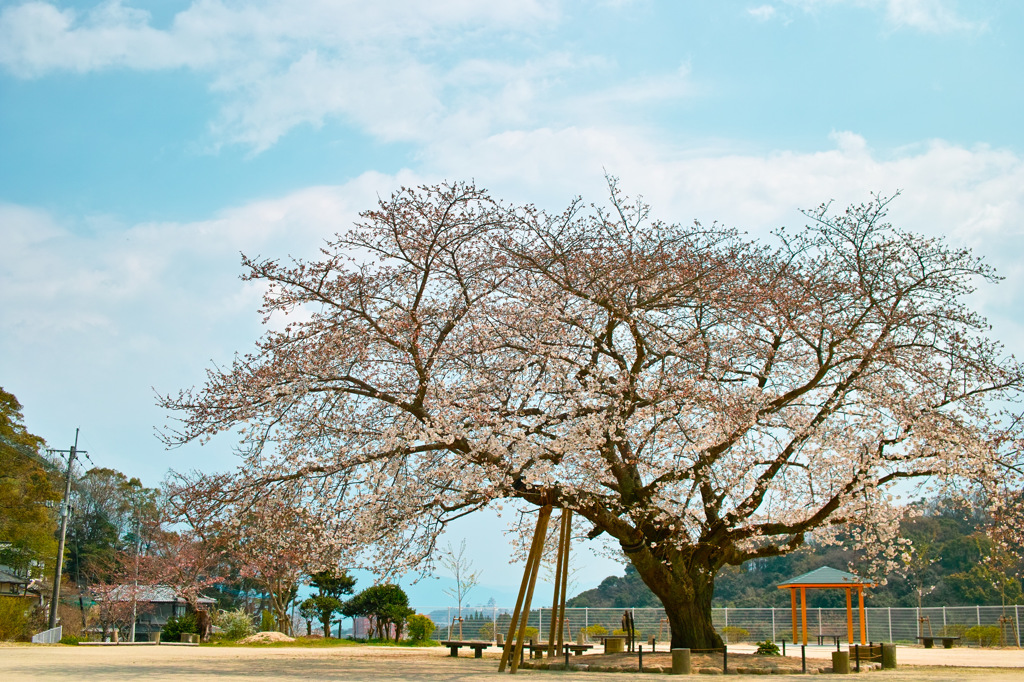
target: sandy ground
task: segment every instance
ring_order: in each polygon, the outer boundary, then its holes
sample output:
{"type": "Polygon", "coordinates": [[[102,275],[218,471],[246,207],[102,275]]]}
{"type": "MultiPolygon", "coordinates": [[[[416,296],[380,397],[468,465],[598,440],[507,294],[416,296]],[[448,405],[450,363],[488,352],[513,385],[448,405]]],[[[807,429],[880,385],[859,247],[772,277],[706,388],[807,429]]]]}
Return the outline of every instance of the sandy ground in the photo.
{"type": "MultiPolygon", "coordinates": [[[[275,648],[141,647],[78,647],[54,645],[0,645],[0,680],[127,680],[131,679],[193,681],[215,678],[230,680],[349,680],[386,681],[408,680],[472,682],[497,678],[497,648],[486,653],[483,659],[472,659],[472,655],[449,658],[446,649],[405,649],[366,647],[319,649],[275,648]]],[[[899,648],[900,670],[869,673],[871,680],[958,682],[981,680],[988,682],[1020,682],[1024,677],[1024,650],[931,649],[899,648]],[[908,667],[920,661],[928,667],[908,667]],[[941,667],[937,666],[1001,666],[997,667],[941,667]]],[[[526,682],[549,681],[570,675],[588,682],[633,679],[665,680],[664,674],[567,673],[552,671],[521,671],[515,678],[526,682]]],[[[811,648],[822,657],[830,656],[828,647],[811,648]]],[[[765,679],[761,676],[733,675],[734,679],[765,679]]]]}
{"type": "MultiPolygon", "coordinates": [[[[897,664],[919,666],[993,667],[1006,668],[1024,668],[1024,649],[1010,648],[1006,649],[955,647],[951,649],[938,648],[928,649],[921,647],[911,647],[897,646],[897,664]]],[[[831,652],[835,650],[835,646],[807,646],[807,654],[809,658],[822,658],[831,660],[831,652]]],[[[729,646],[729,652],[752,653],[756,646],[739,644],[729,646]]],[[[795,649],[787,644],[787,656],[799,656],[799,646],[795,649]]],[[[1017,676],[1024,681],[1024,671],[1020,671],[1017,676]]]]}

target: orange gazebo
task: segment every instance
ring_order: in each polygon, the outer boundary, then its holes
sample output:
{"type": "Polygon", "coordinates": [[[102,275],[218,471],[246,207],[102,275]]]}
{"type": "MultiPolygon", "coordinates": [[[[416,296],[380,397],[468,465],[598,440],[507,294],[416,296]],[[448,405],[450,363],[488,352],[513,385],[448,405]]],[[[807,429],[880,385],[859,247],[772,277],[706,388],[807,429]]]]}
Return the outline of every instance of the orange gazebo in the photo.
{"type": "Polygon", "coordinates": [[[863,580],[856,575],[829,567],[822,567],[778,584],[778,589],[790,589],[794,644],[798,643],[798,632],[802,632],[802,643],[807,645],[807,604],[806,591],[812,589],[845,589],[846,593],[848,642],[853,644],[853,622],[852,593],[855,588],[858,595],[859,608],[860,644],[866,644],[866,626],[864,600],[864,588],[874,586],[874,584],[863,580]],[[797,618],[797,595],[798,591],[800,599],[800,619],[797,618]]]}

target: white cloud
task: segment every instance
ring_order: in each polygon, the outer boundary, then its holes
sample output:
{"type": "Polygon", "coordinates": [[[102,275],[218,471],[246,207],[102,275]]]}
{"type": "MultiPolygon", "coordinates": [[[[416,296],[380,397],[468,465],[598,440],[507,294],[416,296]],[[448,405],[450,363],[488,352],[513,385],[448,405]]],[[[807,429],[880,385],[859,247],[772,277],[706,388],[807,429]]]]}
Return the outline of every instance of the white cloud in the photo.
{"type": "Polygon", "coordinates": [[[147,69],[217,66],[230,62],[247,63],[283,59],[305,52],[310,46],[343,51],[369,45],[393,46],[411,42],[440,46],[454,39],[456,32],[524,30],[554,19],[556,13],[542,0],[520,0],[496,3],[482,3],[466,0],[363,2],[359,0],[306,0],[299,12],[293,3],[277,0],[237,4],[214,0],[195,0],[187,9],[175,15],[168,29],[153,29],[149,12],[126,6],[122,0],[108,0],[87,11],[63,10],[50,3],[35,0],[0,11],[0,63],[19,76],[30,77],[56,70],[89,71],[114,66],[147,69]]]}
{"type": "MultiPolygon", "coordinates": [[[[223,98],[222,110],[211,126],[218,140],[249,145],[259,152],[297,125],[319,126],[329,117],[339,117],[383,140],[415,140],[434,128],[440,115],[458,116],[460,111],[445,112],[441,100],[468,87],[446,76],[460,70],[460,62],[452,57],[468,44],[483,52],[492,44],[526,38],[557,21],[557,12],[551,0],[518,0],[493,4],[464,0],[365,2],[361,0],[309,0],[298,12],[294,3],[274,0],[238,5],[216,0],[196,0],[163,28],[155,28],[148,12],[126,6],[121,0],[110,0],[84,13],[36,0],[0,10],[0,65],[21,78],[33,78],[60,70],[82,72],[113,68],[144,70],[189,68],[210,77],[211,89],[223,98]]],[[[502,81],[487,83],[488,88],[502,87],[502,81]]]]}
{"type": "Polygon", "coordinates": [[[748,14],[760,21],[767,21],[773,18],[776,14],[776,8],[771,5],[762,5],[755,7],[747,9],[748,14]]]}
{"type": "MultiPolygon", "coordinates": [[[[865,199],[870,191],[905,193],[893,205],[894,222],[911,230],[948,236],[957,243],[973,247],[1003,269],[1014,267],[1024,249],[1024,159],[1011,152],[981,146],[967,148],[935,140],[882,158],[862,136],[843,130],[832,135],[833,147],[810,153],[780,151],[768,154],[682,153],[636,129],[568,127],[505,132],[457,145],[435,144],[424,149],[422,173],[405,171],[395,176],[367,173],[341,187],[313,187],[284,196],[227,209],[206,220],[187,223],[153,222],[121,227],[88,225],[22,206],[0,205],[0,288],[8,294],[0,334],[7,344],[26,344],[42,336],[76,329],[99,328],[93,342],[103,342],[108,329],[127,330],[132,316],[142,314],[163,325],[171,313],[209,321],[222,317],[251,320],[256,298],[237,282],[239,251],[271,257],[314,255],[325,238],[348,227],[358,214],[401,185],[461,178],[465,168],[476,168],[475,179],[500,198],[560,211],[575,194],[597,203],[603,199],[603,169],[620,177],[623,191],[644,195],[658,216],[672,221],[715,220],[760,234],[780,225],[801,223],[799,210],[833,198],[840,205],[865,199]]],[[[998,287],[1021,313],[1023,281],[998,287]]],[[[178,324],[176,345],[193,345],[191,327],[178,324]]]]}
{"type": "Polygon", "coordinates": [[[976,32],[985,30],[986,24],[982,21],[972,21],[965,18],[956,10],[952,0],[782,0],[788,4],[799,7],[807,11],[815,11],[838,5],[846,4],[882,12],[887,23],[894,28],[910,28],[929,33],[976,32]]]}
{"type": "Polygon", "coordinates": [[[932,33],[942,33],[963,31],[972,32],[983,30],[985,26],[984,22],[971,21],[962,17],[944,0],[887,0],[885,5],[886,17],[891,24],[898,27],[905,26],[932,33]]]}

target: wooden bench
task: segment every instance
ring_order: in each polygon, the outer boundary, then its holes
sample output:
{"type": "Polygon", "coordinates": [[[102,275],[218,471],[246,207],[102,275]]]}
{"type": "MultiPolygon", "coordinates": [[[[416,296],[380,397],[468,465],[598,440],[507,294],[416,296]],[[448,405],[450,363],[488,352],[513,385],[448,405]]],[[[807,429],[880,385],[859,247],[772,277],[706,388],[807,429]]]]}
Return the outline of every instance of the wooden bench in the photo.
{"type": "MultiPolygon", "coordinates": [[[[529,653],[531,658],[541,658],[548,649],[548,642],[531,642],[524,643],[524,647],[529,653]]],[[[563,643],[563,654],[565,650],[571,651],[575,656],[581,656],[585,652],[595,647],[591,644],[585,644],[563,643]]]]}
{"type": "Polygon", "coordinates": [[[564,645],[565,649],[569,650],[576,656],[581,656],[585,652],[595,647],[594,645],[588,644],[572,644],[566,643],[564,645]]]}
{"type": "Polygon", "coordinates": [[[953,648],[953,643],[961,638],[958,636],[930,636],[918,636],[916,639],[920,640],[925,648],[933,648],[936,640],[940,640],[944,648],[949,649],[953,648]]]}
{"type": "Polygon", "coordinates": [[[523,644],[524,648],[528,653],[530,658],[542,658],[544,653],[548,648],[548,642],[538,642],[531,639],[523,644]]]}
{"type": "Polygon", "coordinates": [[[840,639],[843,635],[831,633],[825,633],[816,635],[817,639],[817,643],[819,646],[823,646],[826,639],[832,639],[834,645],[838,648],[840,639]]]}
{"type": "Polygon", "coordinates": [[[449,648],[451,657],[458,657],[458,649],[462,647],[466,647],[474,649],[474,658],[482,658],[482,651],[491,646],[491,641],[485,641],[449,640],[443,640],[439,643],[449,648]]]}

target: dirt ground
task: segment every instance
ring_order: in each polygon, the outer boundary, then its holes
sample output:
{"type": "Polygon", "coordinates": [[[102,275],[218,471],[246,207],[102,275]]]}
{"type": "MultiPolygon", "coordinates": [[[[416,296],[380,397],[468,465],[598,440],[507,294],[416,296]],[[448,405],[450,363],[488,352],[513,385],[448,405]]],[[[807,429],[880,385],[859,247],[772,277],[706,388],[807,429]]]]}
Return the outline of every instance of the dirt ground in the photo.
{"type": "MultiPolygon", "coordinates": [[[[481,660],[466,656],[449,658],[447,649],[405,649],[369,647],[351,647],[322,649],[225,647],[221,648],[152,646],[80,647],[53,645],[0,645],[0,680],[127,680],[131,679],[193,681],[215,678],[228,680],[365,680],[370,682],[408,680],[472,682],[497,678],[498,650],[492,648],[481,660]]],[[[869,678],[875,682],[925,680],[936,682],[1020,682],[1024,677],[1024,652],[1017,650],[980,650],[974,649],[928,650],[900,647],[898,655],[900,670],[872,672],[869,678]],[[978,665],[1002,666],[1001,668],[940,666],[978,665]],[[926,667],[909,665],[919,660],[933,664],[926,667]]],[[[665,680],[660,674],[574,673],[522,670],[515,678],[524,682],[550,681],[570,675],[588,682],[633,679],[665,680]]],[[[765,679],[761,676],[733,675],[740,680],[765,679]]],[[[825,647],[821,659],[831,655],[825,647]]]]}

